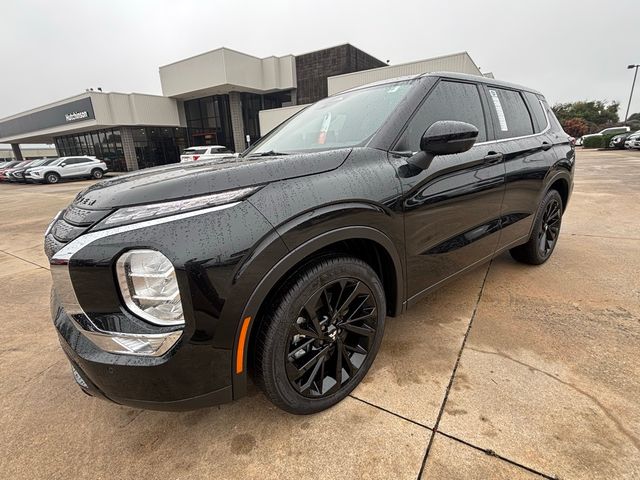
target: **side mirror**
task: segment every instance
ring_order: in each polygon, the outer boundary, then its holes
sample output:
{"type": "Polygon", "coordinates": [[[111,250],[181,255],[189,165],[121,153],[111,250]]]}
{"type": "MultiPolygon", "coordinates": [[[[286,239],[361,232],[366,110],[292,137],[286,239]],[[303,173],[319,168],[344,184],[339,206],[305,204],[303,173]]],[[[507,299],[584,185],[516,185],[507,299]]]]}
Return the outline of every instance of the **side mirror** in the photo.
{"type": "Polygon", "coordinates": [[[66,165],[66,163],[62,163],[58,166],[63,167],[67,166],[66,165]]]}
{"type": "Polygon", "coordinates": [[[478,135],[478,129],[474,126],[468,123],[457,121],[437,121],[426,130],[421,139],[420,145],[421,151],[409,159],[409,163],[424,170],[428,167],[434,157],[440,155],[446,155],[465,152],[469,150],[474,144],[478,135]]]}

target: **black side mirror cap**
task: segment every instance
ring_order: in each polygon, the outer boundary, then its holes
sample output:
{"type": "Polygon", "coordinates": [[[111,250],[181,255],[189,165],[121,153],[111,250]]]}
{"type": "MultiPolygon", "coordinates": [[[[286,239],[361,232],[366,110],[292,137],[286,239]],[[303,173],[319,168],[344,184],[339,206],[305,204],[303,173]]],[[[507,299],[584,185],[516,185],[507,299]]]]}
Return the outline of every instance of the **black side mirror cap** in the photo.
{"type": "Polygon", "coordinates": [[[408,159],[410,163],[423,170],[427,168],[434,156],[461,153],[469,150],[474,144],[479,133],[476,127],[468,123],[457,121],[436,121],[424,132],[420,144],[421,152],[408,159]]]}

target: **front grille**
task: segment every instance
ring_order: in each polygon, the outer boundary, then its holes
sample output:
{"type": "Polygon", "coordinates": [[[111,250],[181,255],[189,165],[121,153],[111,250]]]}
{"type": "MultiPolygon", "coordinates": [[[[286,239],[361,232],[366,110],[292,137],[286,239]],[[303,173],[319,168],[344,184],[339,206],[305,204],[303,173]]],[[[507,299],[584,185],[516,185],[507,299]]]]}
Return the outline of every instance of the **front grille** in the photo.
{"type": "Polygon", "coordinates": [[[66,244],[80,236],[109,214],[112,210],[92,210],[81,208],[76,205],[70,205],[54,223],[51,228],[49,233],[45,236],[44,245],[45,253],[50,260],[66,244]]]}
{"type": "Polygon", "coordinates": [[[63,216],[64,220],[73,225],[80,226],[89,226],[95,224],[106,216],[110,210],[92,210],[81,208],[72,204],[64,211],[63,216]]]}
{"type": "Polygon", "coordinates": [[[76,238],[82,234],[88,228],[85,226],[75,226],[67,222],[63,219],[64,220],[58,220],[53,226],[51,230],[51,234],[58,240],[61,242],[66,243],[76,238]]]}

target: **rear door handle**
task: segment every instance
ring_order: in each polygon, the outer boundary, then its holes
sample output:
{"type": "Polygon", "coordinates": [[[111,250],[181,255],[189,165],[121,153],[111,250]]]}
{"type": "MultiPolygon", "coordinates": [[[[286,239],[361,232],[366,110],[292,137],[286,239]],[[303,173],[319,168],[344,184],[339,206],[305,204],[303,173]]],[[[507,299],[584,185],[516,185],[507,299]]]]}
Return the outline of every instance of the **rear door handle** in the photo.
{"type": "Polygon", "coordinates": [[[493,151],[491,151],[483,158],[483,162],[486,164],[494,164],[499,163],[502,159],[504,154],[493,151]]]}
{"type": "Polygon", "coordinates": [[[543,151],[546,151],[550,149],[553,145],[550,143],[546,141],[543,141],[542,143],[542,147],[543,151]]]}

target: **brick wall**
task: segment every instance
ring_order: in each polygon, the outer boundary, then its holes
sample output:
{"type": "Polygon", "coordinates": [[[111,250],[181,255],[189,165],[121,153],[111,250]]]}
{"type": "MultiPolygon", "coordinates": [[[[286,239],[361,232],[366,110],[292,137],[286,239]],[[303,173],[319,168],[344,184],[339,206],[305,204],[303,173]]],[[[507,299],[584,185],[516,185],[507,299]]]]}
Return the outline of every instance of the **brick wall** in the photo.
{"type": "Polygon", "coordinates": [[[348,44],[338,46],[302,55],[296,56],[297,100],[298,104],[312,103],[327,96],[327,77],[385,66],[387,64],[348,44]]]}

